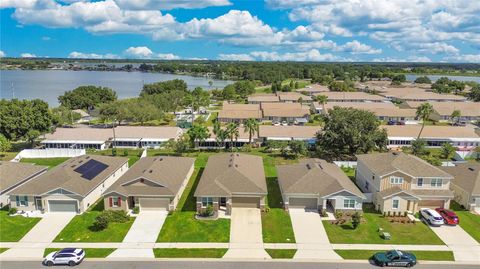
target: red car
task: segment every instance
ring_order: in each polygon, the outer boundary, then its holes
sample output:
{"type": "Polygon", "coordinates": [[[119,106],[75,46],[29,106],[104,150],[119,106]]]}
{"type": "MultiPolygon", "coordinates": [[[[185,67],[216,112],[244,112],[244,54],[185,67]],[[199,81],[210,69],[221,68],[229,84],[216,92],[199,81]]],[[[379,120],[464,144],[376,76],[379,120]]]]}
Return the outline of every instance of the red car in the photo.
{"type": "Polygon", "coordinates": [[[457,215],[453,212],[449,210],[447,210],[443,208],[436,208],[435,210],[443,217],[445,224],[450,225],[455,225],[459,224],[459,219],[457,215]]]}

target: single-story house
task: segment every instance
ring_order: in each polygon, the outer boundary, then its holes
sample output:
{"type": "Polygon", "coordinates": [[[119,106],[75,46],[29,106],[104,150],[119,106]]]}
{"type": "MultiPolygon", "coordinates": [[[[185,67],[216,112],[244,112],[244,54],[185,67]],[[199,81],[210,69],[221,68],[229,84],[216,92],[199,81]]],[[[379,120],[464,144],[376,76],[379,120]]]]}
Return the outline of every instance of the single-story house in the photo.
{"type": "Polygon", "coordinates": [[[305,106],[299,103],[262,103],[261,108],[263,112],[263,120],[267,121],[280,122],[285,122],[298,124],[302,124],[307,123],[309,119],[310,111],[309,106],[305,106]]]}
{"type": "Polygon", "coordinates": [[[250,104],[254,104],[269,103],[280,102],[279,96],[278,96],[275,94],[255,94],[248,96],[248,103],[250,104]]]}
{"type": "Polygon", "coordinates": [[[121,157],[114,157],[94,155],[85,155],[72,158],[16,188],[9,193],[12,207],[25,211],[68,212],[83,213],[100,198],[106,190],[128,170],[128,159],[121,157]]]}
{"type": "Polygon", "coordinates": [[[44,135],[44,140],[41,141],[41,144],[48,148],[62,148],[85,149],[93,149],[102,150],[108,148],[107,141],[113,138],[113,130],[110,128],[92,128],[86,127],[84,128],[56,128],[53,133],[49,133],[44,135]]]}
{"type": "Polygon", "coordinates": [[[298,140],[305,141],[311,144],[315,143],[316,139],[316,134],[321,130],[321,126],[281,126],[263,125],[259,125],[259,137],[262,142],[265,142],[270,140],[283,141],[287,141],[298,140]]]}
{"type": "Polygon", "coordinates": [[[12,162],[0,161],[0,208],[10,204],[9,196],[8,192],[36,177],[46,172],[49,167],[43,166],[39,166],[32,164],[26,163],[12,162]]]}
{"type": "Polygon", "coordinates": [[[166,142],[172,139],[177,140],[183,133],[182,129],[178,127],[166,126],[119,126],[115,128],[115,143],[111,142],[118,147],[125,148],[160,148],[166,142]]]}
{"type": "Polygon", "coordinates": [[[360,189],[365,193],[371,193],[373,202],[377,210],[384,212],[416,212],[423,208],[449,208],[450,200],[454,197],[453,193],[450,189],[450,183],[453,178],[453,176],[421,159],[415,156],[399,152],[388,152],[386,153],[378,153],[357,155],[356,182],[360,189]]]}
{"type": "Polygon", "coordinates": [[[323,111],[324,106],[327,111],[334,108],[334,107],[351,108],[359,109],[363,110],[378,109],[393,109],[397,108],[393,103],[389,102],[328,102],[324,105],[321,104],[317,102],[313,102],[311,106],[312,111],[317,114],[321,114],[323,111]]]}
{"type": "Polygon", "coordinates": [[[278,177],[278,181],[282,195],[285,209],[300,208],[314,210],[330,210],[334,212],[337,210],[362,210],[362,204],[366,197],[355,185],[337,165],[320,159],[308,159],[300,161],[298,164],[284,165],[277,166],[278,177]]]}
{"type": "Polygon", "coordinates": [[[466,163],[459,164],[455,166],[441,167],[441,169],[454,177],[450,184],[450,188],[454,193],[454,200],[458,203],[463,206],[467,209],[473,211],[480,212],[480,163],[470,162],[466,163]]]}
{"type": "Polygon", "coordinates": [[[218,121],[226,123],[227,122],[236,122],[240,123],[248,119],[252,119],[261,120],[262,118],[262,112],[260,109],[260,105],[256,104],[230,104],[225,101],[222,108],[219,112],[217,117],[218,121]]]}
{"type": "MultiPolygon", "coordinates": [[[[471,125],[466,126],[425,126],[421,134],[421,138],[426,140],[427,144],[427,147],[441,147],[443,143],[450,143],[459,150],[464,151],[472,151],[475,147],[480,146],[480,129],[477,128],[471,125]]],[[[421,125],[383,125],[378,128],[386,129],[388,137],[388,147],[393,148],[406,146],[410,146],[412,141],[417,138],[421,128],[421,125]]]]}
{"type": "MultiPolygon", "coordinates": [[[[239,126],[238,131],[238,137],[234,138],[233,145],[231,142],[230,137],[226,137],[223,142],[219,139],[217,139],[217,135],[213,132],[213,127],[208,127],[208,129],[210,136],[206,139],[204,141],[198,142],[198,148],[222,148],[241,147],[249,143],[249,132],[245,130],[244,126],[239,126]]],[[[255,132],[252,136],[252,143],[259,142],[258,132],[255,132]]],[[[224,129],[227,127],[221,127],[224,129]]]]}
{"type": "Polygon", "coordinates": [[[103,196],[105,209],[120,210],[129,211],[138,206],[140,210],[175,210],[179,200],[194,170],[194,158],[161,156],[154,157],[146,157],[139,160],[109,188],[105,192],[103,196]]]}
{"type": "Polygon", "coordinates": [[[429,92],[425,90],[422,91],[420,90],[414,92],[410,91],[404,91],[402,89],[395,91],[390,91],[383,93],[379,94],[391,100],[407,102],[407,101],[428,102],[432,101],[433,102],[464,102],[467,100],[464,96],[449,94],[441,94],[433,92],[429,92]]]}
{"type": "Polygon", "coordinates": [[[236,207],[249,208],[258,208],[263,209],[265,206],[265,199],[267,195],[267,189],[262,157],[239,153],[225,153],[210,156],[199,182],[194,195],[197,200],[197,211],[201,212],[211,205],[214,211],[225,210],[226,214],[230,214],[232,209],[236,207]]]}
{"type": "Polygon", "coordinates": [[[303,94],[299,92],[277,92],[277,94],[280,100],[280,102],[291,103],[307,103],[312,102],[312,100],[311,96],[308,96],[303,94]]]}
{"type": "Polygon", "coordinates": [[[296,92],[298,92],[306,94],[310,96],[314,96],[313,95],[325,92],[329,92],[330,91],[328,87],[324,85],[318,84],[313,84],[305,87],[306,88],[297,89],[296,92]]]}
{"type": "Polygon", "coordinates": [[[318,93],[314,95],[317,96],[321,96],[319,95],[327,96],[328,103],[329,102],[384,102],[388,101],[385,97],[377,95],[370,94],[363,92],[321,92],[323,93],[318,93]]]}
{"type": "MultiPolygon", "coordinates": [[[[428,102],[433,106],[434,112],[430,115],[430,119],[441,122],[456,121],[456,120],[468,122],[475,122],[480,120],[480,104],[475,102],[428,102]],[[459,119],[452,119],[451,114],[456,110],[460,111],[461,115],[459,119]]],[[[411,101],[406,103],[408,106],[415,109],[425,102],[415,102],[411,101]]]]}

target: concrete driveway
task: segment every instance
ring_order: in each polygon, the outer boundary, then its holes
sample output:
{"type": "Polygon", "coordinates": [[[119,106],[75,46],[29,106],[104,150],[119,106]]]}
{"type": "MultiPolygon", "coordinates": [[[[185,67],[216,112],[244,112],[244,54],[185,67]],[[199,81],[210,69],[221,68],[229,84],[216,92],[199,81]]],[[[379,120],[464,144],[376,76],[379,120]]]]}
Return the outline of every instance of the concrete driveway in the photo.
{"type": "Polygon", "coordinates": [[[459,226],[451,226],[443,225],[439,227],[430,227],[438,237],[453,251],[456,261],[473,262],[480,263],[480,244],[467,233],[459,226]]]}
{"type": "Polygon", "coordinates": [[[232,208],[230,234],[230,248],[224,256],[224,258],[243,258],[266,259],[271,257],[264,251],[263,245],[261,214],[260,209],[254,208],[232,208]]]}
{"type": "Polygon", "coordinates": [[[109,258],[154,258],[153,250],[152,249],[153,245],[156,241],[162,227],[168,214],[168,211],[141,211],[138,215],[124,239],[123,238],[123,243],[128,243],[132,245],[132,248],[125,248],[116,250],[107,257],[109,258]]]}
{"type": "Polygon", "coordinates": [[[297,251],[293,259],[330,259],[328,260],[342,259],[339,255],[334,252],[329,240],[318,212],[301,209],[290,209],[289,211],[295,236],[295,239],[297,243],[297,251]]]}
{"type": "Polygon", "coordinates": [[[55,239],[55,238],[71,220],[76,214],[74,213],[48,213],[44,214],[42,218],[18,243],[35,243],[34,247],[22,247],[21,245],[10,249],[1,254],[1,258],[42,258],[43,256],[44,248],[55,239]]]}

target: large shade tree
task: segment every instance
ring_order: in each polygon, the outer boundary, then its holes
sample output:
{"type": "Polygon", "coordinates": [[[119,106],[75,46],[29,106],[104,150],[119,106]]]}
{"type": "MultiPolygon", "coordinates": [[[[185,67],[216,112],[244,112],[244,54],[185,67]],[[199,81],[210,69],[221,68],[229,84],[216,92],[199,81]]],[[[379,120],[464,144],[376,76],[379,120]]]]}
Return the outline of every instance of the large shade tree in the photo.
{"type": "Polygon", "coordinates": [[[109,88],[105,87],[99,87],[89,85],[91,86],[82,86],[78,87],[74,90],[65,92],[64,95],[59,96],[58,100],[61,105],[70,109],[83,109],[87,110],[95,107],[100,104],[114,101],[118,98],[116,92],[109,88]]]}

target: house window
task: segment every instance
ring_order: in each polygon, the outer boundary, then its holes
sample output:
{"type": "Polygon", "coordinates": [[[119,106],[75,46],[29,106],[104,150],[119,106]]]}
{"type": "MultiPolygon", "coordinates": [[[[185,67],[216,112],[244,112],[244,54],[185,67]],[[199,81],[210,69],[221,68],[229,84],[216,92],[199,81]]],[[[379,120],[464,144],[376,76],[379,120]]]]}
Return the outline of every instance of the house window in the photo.
{"type": "Polygon", "coordinates": [[[403,178],[401,177],[392,176],[391,178],[390,176],[390,183],[393,184],[403,184],[403,178]]]}
{"type": "Polygon", "coordinates": [[[120,197],[114,197],[116,196],[112,197],[112,207],[118,207],[120,206],[119,199],[120,201],[120,197]]]}
{"type": "Polygon", "coordinates": [[[393,199],[392,202],[392,209],[399,209],[399,200],[397,199],[393,199]]]}
{"type": "Polygon", "coordinates": [[[432,178],[431,181],[431,187],[441,187],[442,185],[442,179],[438,178],[432,178]]]}
{"type": "Polygon", "coordinates": [[[213,206],[213,198],[211,197],[202,197],[202,207],[213,206]]]}
{"type": "Polygon", "coordinates": [[[355,208],[355,199],[344,199],[344,208],[355,208]]]}
{"type": "Polygon", "coordinates": [[[17,207],[24,207],[28,206],[28,197],[26,196],[16,196],[16,203],[17,207]]]}
{"type": "Polygon", "coordinates": [[[418,178],[417,181],[417,185],[418,187],[422,187],[423,185],[423,178],[418,178]]]}

